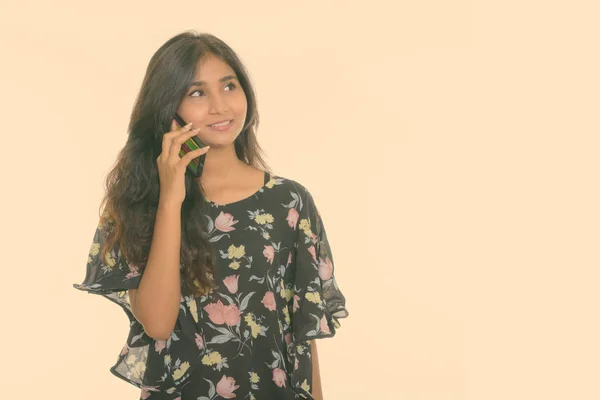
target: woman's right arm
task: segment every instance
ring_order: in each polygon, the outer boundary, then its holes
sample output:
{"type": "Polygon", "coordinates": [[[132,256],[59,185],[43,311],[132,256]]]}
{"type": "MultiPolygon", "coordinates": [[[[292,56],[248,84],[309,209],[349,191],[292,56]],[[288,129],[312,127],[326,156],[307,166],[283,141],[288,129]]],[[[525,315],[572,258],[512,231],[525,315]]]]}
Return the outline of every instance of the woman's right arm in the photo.
{"type": "Polygon", "coordinates": [[[139,285],[137,289],[129,289],[131,308],[135,317],[142,325],[146,333],[152,338],[165,340],[169,338],[173,330],[178,316],[181,293],[180,288],[180,268],[181,218],[181,205],[163,202],[158,206],[153,236],[147,263],[139,285]]]}
{"type": "Polygon", "coordinates": [[[160,180],[160,197],[156,215],[152,241],[146,265],[137,289],[129,289],[131,310],[135,317],[142,325],[147,335],[155,339],[165,340],[169,338],[174,328],[178,316],[181,296],[180,277],[181,227],[181,209],[185,196],[185,171],[188,164],[195,158],[209,151],[209,146],[191,151],[182,157],[178,156],[182,145],[187,139],[198,134],[198,129],[191,129],[191,123],[179,129],[173,120],[171,131],[163,135],[162,150],[156,161],[160,180]]]}

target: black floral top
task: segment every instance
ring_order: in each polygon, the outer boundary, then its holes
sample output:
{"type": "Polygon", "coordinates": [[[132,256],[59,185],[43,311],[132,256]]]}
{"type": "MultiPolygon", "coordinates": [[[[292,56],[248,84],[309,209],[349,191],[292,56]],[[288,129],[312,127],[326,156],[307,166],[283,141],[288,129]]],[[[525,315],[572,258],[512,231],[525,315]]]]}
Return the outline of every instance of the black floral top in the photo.
{"type": "Polygon", "coordinates": [[[249,198],[223,205],[208,201],[207,213],[210,241],[217,249],[217,290],[197,298],[185,294],[183,276],[179,317],[169,340],[155,340],[148,336],[131,312],[127,289],[139,287],[141,273],[125,260],[118,248],[104,249],[103,244],[110,226],[98,224],[89,255],[84,283],[72,285],[78,289],[101,295],[122,307],[130,320],[130,333],[110,372],[141,389],[141,399],[159,400],[194,399],[312,399],[312,360],[310,340],[334,336],[340,319],[348,316],[344,297],[335,280],[333,258],[321,216],[309,191],[296,181],[272,175],[266,172],[264,186],[249,198]],[[100,252],[108,252],[107,264],[100,262],[100,252]]]}

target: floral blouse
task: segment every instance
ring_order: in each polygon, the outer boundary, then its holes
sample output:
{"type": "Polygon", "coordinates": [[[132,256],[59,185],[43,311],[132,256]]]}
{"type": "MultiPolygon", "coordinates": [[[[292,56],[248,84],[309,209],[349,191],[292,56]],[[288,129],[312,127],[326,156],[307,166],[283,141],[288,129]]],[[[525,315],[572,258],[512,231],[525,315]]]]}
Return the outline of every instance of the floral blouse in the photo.
{"type": "Polygon", "coordinates": [[[129,317],[130,329],[126,342],[110,370],[114,375],[140,388],[140,399],[161,400],[204,400],[240,398],[247,399],[312,399],[312,357],[310,340],[334,336],[340,319],[348,316],[344,297],[335,280],[333,258],[323,222],[310,192],[298,182],[265,172],[265,185],[251,196],[242,200],[223,205],[207,200],[206,214],[209,230],[209,240],[217,249],[216,289],[200,297],[186,294],[182,273],[182,293],[178,318],[169,340],[156,340],[148,336],[131,312],[127,289],[138,287],[142,274],[126,261],[117,246],[112,250],[103,247],[110,224],[98,224],[90,250],[84,283],[72,285],[77,289],[100,295],[119,305],[129,317]],[[101,263],[101,252],[108,252],[107,263],[101,263]]]}

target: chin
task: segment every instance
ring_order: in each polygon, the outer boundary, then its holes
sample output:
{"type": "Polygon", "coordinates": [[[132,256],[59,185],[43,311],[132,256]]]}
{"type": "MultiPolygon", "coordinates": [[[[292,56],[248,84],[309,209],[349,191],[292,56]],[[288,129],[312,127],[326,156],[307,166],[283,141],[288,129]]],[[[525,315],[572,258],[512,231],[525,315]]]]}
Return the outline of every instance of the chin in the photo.
{"type": "Polygon", "coordinates": [[[213,138],[211,136],[210,140],[201,139],[203,143],[212,147],[210,148],[221,148],[225,147],[232,146],[234,145],[235,139],[238,136],[231,138],[230,137],[217,139],[213,138]]]}
{"type": "Polygon", "coordinates": [[[201,141],[207,145],[209,145],[212,147],[221,147],[231,145],[233,145],[236,139],[240,134],[240,133],[235,134],[226,132],[222,133],[216,132],[218,133],[214,133],[208,134],[206,138],[200,138],[201,141]]]}

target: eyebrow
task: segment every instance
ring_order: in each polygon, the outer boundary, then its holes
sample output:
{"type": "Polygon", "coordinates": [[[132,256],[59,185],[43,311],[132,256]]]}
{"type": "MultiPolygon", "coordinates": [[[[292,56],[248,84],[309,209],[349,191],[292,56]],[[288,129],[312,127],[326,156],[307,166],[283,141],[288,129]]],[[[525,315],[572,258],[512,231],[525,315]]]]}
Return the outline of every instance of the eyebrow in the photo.
{"type": "MultiPolygon", "coordinates": [[[[219,82],[224,82],[230,80],[238,80],[236,76],[232,75],[228,75],[219,79],[219,82]]],[[[204,81],[195,81],[191,83],[190,87],[197,86],[201,86],[207,82],[204,81]]]]}

